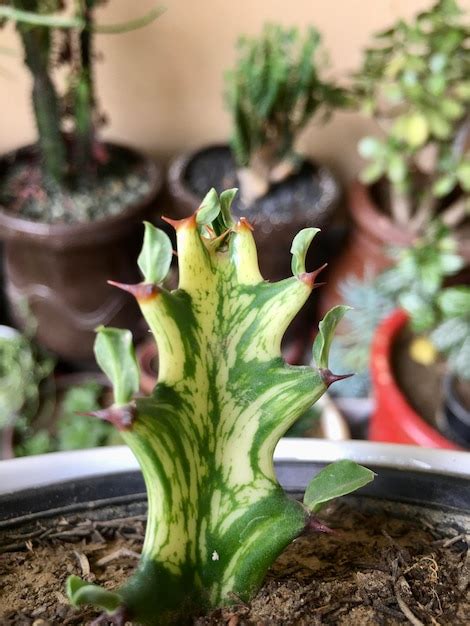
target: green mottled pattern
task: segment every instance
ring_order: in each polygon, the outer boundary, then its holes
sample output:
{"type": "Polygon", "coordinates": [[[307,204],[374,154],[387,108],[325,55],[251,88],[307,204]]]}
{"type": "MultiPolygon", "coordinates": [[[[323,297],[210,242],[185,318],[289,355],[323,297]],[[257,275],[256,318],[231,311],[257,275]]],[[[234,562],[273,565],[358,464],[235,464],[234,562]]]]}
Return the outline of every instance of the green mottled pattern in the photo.
{"type": "Polygon", "coordinates": [[[293,423],[326,389],[316,368],[287,366],[280,356],[280,342],[286,328],[309,295],[312,288],[296,276],[274,284],[263,281],[258,271],[254,240],[248,227],[242,223],[235,227],[224,249],[202,236],[193,219],[177,224],[180,288],[172,293],[163,290],[153,297],[139,303],[158,344],[160,359],[160,379],[151,397],[137,400],[137,416],[131,429],[122,434],[139,461],[147,486],[149,506],[148,525],[141,563],[133,578],[121,592],[132,614],[144,623],[180,622],[195,607],[199,609],[248,598],[257,588],[275,557],[303,530],[307,514],[303,506],[285,496],[274,475],[272,456],[277,441],[293,423]]]}

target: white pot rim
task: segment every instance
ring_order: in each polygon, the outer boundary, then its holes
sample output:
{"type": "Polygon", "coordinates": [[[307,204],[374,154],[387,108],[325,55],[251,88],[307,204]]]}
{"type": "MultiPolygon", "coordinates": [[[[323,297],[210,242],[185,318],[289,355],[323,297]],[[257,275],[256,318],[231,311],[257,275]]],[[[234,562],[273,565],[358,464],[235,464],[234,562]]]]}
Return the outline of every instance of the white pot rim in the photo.
{"type": "MultiPolygon", "coordinates": [[[[346,458],[366,465],[464,477],[470,478],[470,452],[431,449],[408,445],[379,443],[359,440],[339,441],[330,441],[319,439],[311,439],[283,438],[278,444],[274,457],[276,461],[318,462],[326,463],[346,458]]],[[[137,471],[139,467],[135,458],[127,446],[113,446],[84,450],[52,453],[3,461],[0,462],[0,494],[12,493],[71,480],[84,479],[96,476],[128,471],[137,471]]]]}

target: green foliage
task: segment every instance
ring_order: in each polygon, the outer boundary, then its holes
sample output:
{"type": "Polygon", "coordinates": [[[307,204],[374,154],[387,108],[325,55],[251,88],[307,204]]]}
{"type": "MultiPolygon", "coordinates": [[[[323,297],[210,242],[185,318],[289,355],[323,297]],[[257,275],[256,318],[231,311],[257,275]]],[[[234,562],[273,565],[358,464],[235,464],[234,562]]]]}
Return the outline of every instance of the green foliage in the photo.
{"type": "Polygon", "coordinates": [[[133,345],[131,332],[123,329],[98,327],[94,350],[97,363],[112,383],[114,391],[115,405],[124,405],[128,403],[139,388],[139,373],[133,345]]]}
{"type": "Polygon", "coordinates": [[[428,336],[435,347],[447,360],[449,370],[461,378],[469,378],[470,372],[470,286],[444,287],[445,280],[458,272],[465,265],[462,257],[458,255],[455,241],[450,235],[448,229],[438,222],[433,222],[422,237],[417,239],[412,247],[389,250],[395,265],[373,278],[367,276],[364,280],[350,279],[342,285],[342,294],[345,301],[354,309],[348,317],[348,332],[337,339],[334,352],[335,360],[342,362],[343,366],[354,367],[356,371],[367,371],[372,339],[377,325],[396,308],[403,308],[409,315],[411,329],[416,333],[428,336]]]}
{"type": "Polygon", "coordinates": [[[57,421],[54,450],[69,450],[84,449],[107,445],[114,442],[114,431],[109,424],[80,413],[92,412],[101,409],[100,401],[103,391],[102,386],[94,382],[91,382],[68,389],[62,400],[60,408],[60,415],[57,421]]]}
{"type": "Polygon", "coordinates": [[[319,472],[310,482],[304,494],[304,503],[308,509],[315,513],[319,511],[333,499],[346,495],[364,486],[372,481],[375,475],[372,471],[349,460],[341,460],[329,465],[319,472]]]}
{"type": "Polygon", "coordinates": [[[0,337],[0,429],[5,427],[15,419],[22,419],[27,421],[38,411],[40,400],[40,385],[50,374],[54,366],[54,360],[45,354],[40,352],[28,336],[16,333],[12,328],[4,331],[0,337]]]}
{"type": "Polygon", "coordinates": [[[168,274],[170,268],[172,257],[172,245],[168,236],[162,231],[156,228],[148,222],[144,222],[145,227],[144,242],[142,249],[137,262],[146,282],[158,284],[164,281],[168,274]]]}
{"type": "Polygon", "coordinates": [[[313,28],[309,28],[302,39],[297,29],[285,29],[275,24],[267,24],[259,38],[241,37],[238,42],[238,58],[236,66],[226,76],[226,102],[233,119],[233,130],[231,140],[232,150],[239,167],[253,166],[254,156],[258,156],[272,167],[283,160],[294,158],[294,142],[299,132],[317,111],[322,110],[325,117],[336,107],[344,106],[346,99],[345,92],[333,83],[322,80],[319,69],[324,63],[320,56],[320,34],[313,28]]]}
{"type": "Polygon", "coordinates": [[[320,229],[310,227],[301,230],[294,238],[290,251],[292,255],[292,271],[295,276],[303,273],[306,271],[305,262],[307,253],[310,245],[314,238],[320,231],[320,229]]]}
{"type": "MultiPolygon", "coordinates": [[[[431,9],[419,14],[410,22],[400,20],[390,28],[376,35],[376,45],[366,50],[363,65],[356,77],[356,95],[364,111],[377,119],[384,132],[382,138],[366,137],[359,143],[359,152],[369,163],[362,172],[363,182],[370,184],[384,177],[390,182],[392,190],[391,206],[394,217],[401,223],[406,223],[415,230],[422,230],[439,209],[439,198],[446,196],[459,186],[466,195],[470,189],[469,115],[470,93],[470,48],[468,44],[470,33],[468,22],[455,1],[438,0],[431,9]]],[[[465,205],[468,215],[469,203],[467,194],[461,214],[465,216],[465,205]]]]}
{"type": "MultiPolygon", "coordinates": [[[[233,190],[219,197],[212,189],[195,215],[175,223],[178,253],[179,287],[171,292],[160,286],[152,291],[126,286],[135,295],[159,349],[159,381],[150,396],[132,398],[132,386],[121,382],[134,379],[135,363],[129,356],[129,338],[115,329],[100,329],[97,338],[96,356],[114,385],[116,404],[98,416],[115,424],[140,463],[148,494],[148,524],[140,562],[131,579],[112,593],[71,576],[67,591],[73,604],[90,603],[124,618],[147,625],[180,624],[210,608],[250,599],[260,586],[267,571],[282,549],[314,523],[314,513],[323,503],[365,485],[374,475],[352,462],[337,463],[320,474],[309,487],[305,505],[290,497],[280,487],[273,466],[273,451],[281,436],[310,408],[336,378],[328,369],[328,354],[333,332],[346,307],[334,308],[322,322],[314,350],[318,366],[293,367],[283,362],[280,349],[283,333],[312,292],[315,273],[303,274],[305,253],[315,229],[305,232],[292,247],[299,274],[277,283],[265,282],[260,275],[254,238],[250,227],[243,218],[236,224],[230,212],[233,190]],[[130,404],[121,406],[125,397],[130,404]]],[[[160,264],[159,256],[148,249],[143,256],[160,264]]],[[[158,237],[147,237],[144,246],[159,246],[158,237]]]]}

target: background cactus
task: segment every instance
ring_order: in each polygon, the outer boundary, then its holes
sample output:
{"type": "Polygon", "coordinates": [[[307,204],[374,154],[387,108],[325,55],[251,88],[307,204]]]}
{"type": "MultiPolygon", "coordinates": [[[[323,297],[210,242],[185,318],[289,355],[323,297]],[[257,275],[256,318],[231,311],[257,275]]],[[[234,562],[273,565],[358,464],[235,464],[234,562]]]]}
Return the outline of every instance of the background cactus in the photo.
{"type": "Polygon", "coordinates": [[[24,48],[25,62],[33,78],[32,98],[45,186],[51,188],[59,186],[75,185],[82,187],[90,184],[92,175],[100,159],[97,155],[103,152],[96,150],[96,131],[101,118],[96,109],[92,69],[93,53],[92,45],[94,32],[118,33],[142,27],[151,22],[162,12],[158,9],[153,9],[138,19],[126,23],[103,26],[94,23],[94,10],[97,6],[105,4],[106,0],[78,0],[71,2],[60,0],[11,0],[0,5],[0,24],[8,19],[15,23],[24,48]],[[67,88],[64,94],[60,94],[52,78],[52,72],[59,65],[68,65],[67,88]],[[67,145],[63,133],[66,128],[72,145],[67,145]]]}
{"type": "Polygon", "coordinates": [[[140,463],[148,491],[148,525],[140,564],[127,585],[113,593],[71,576],[67,590],[74,605],[93,603],[105,608],[118,622],[128,617],[144,624],[182,623],[192,614],[239,599],[248,600],[260,585],[269,566],[287,544],[315,522],[315,514],[327,500],[353,490],[373,479],[371,471],[346,461],[330,466],[312,481],[303,504],[288,497],[278,483],[273,466],[273,451],[279,439],[303,412],[338,378],[329,371],[327,361],[333,330],[345,311],[343,306],[332,310],[323,321],[313,349],[317,367],[287,365],[281,358],[280,345],[282,334],[315,287],[316,272],[305,272],[305,253],[317,229],[302,230],[293,243],[293,267],[295,276],[273,284],[263,281],[259,271],[255,245],[250,225],[243,218],[235,225],[229,209],[235,190],[226,190],[219,198],[213,189],[195,214],[174,224],[177,238],[180,288],[170,293],[159,285],[168,271],[173,250],[166,235],[147,223],[143,249],[139,261],[145,282],[137,285],[117,285],[134,294],[157,342],[159,353],[159,381],[150,397],[131,399],[138,388],[138,374],[129,331],[100,328],[95,347],[97,360],[114,384],[115,406],[96,415],[115,424],[140,463]]]}
{"type": "Polygon", "coordinates": [[[296,28],[285,29],[275,24],[267,24],[259,38],[241,37],[238,42],[239,55],[236,66],[226,75],[226,102],[233,119],[231,147],[241,175],[242,193],[249,201],[265,193],[271,183],[281,180],[297,169],[301,162],[294,150],[294,144],[299,132],[319,109],[327,116],[333,109],[346,103],[346,93],[332,82],[323,81],[317,67],[327,64],[320,48],[321,38],[317,30],[310,27],[302,40],[296,28]]]}

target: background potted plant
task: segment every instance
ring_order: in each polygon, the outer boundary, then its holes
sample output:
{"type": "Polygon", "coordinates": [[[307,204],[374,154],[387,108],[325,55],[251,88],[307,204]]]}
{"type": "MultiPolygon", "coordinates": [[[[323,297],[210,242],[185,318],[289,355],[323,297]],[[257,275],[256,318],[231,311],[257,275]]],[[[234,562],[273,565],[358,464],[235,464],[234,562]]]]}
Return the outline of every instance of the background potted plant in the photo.
{"type": "MultiPolygon", "coordinates": [[[[331,172],[325,167],[309,161],[296,152],[296,141],[300,132],[315,115],[324,121],[335,108],[346,105],[346,93],[334,83],[323,78],[320,69],[325,63],[320,34],[312,27],[302,37],[296,28],[287,29],[275,24],[267,24],[259,37],[240,37],[238,44],[238,59],[234,68],[227,73],[225,99],[232,118],[232,131],[230,145],[210,146],[184,155],[176,159],[170,168],[169,181],[171,193],[181,215],[187,215],[199,206],[208,189],[213,187],[218,191],[239,186],[241,194],[234,202],[234,214],[245,216],[256,228],[255,236],[260,253],[260,266],[267,279],[277,279],[289,276],[291,259],[287,253],[290,242],[299,229],[313,225],[324,229],[330,223],[339,199],[339,186],[331,172]]],[[[315,264],[320,264],[321,255],[317,246],[315,264]]]]}
{"type": "Polygon", "coordinates": [[[429,234],[430,240],[423,239],[410,249],[402,251],[395,267],[385,272],[380,278],[383,290],[389,293],[401,308],[390,315],[377,330],[371,349],[371,369],[376,408],[371,420],[370,437],[375,440],[395,441],[436,447],[457,448],[470,446],[470,286],[443,286],[445,277],[458,271],[464,264],[464,260],[452,251],[453,241],[442,231],[429,234]]]}
{"type": "Polygon", "coordinates": [[[94,447],[118,442],[113,429],[107,424],[98,422],[82,414],[108,406],[111,402],[109,386],[106,378],[96,373],[66,373],[54,372],[55,359],[35,344],[30,328],[27,335],[7,326],[0,326],[0,413],[2,417],[0,425],[0,459],[39,454],[60,450],[68,450],[94,447]]]}
{"type": "Polygon", "coordinates": [[[38,322],[37,336],[39,341],[64,358],[84,361],[92,357],[93,331],[97,324],[111,321],[136,327],[138,311],[113,293],[105,281],[111,272],[125,280],[132,279],[142,218],[156,212],[155,202],[161,186],[161,171],[156,165],[134,150],[99,141],[98,129],[103,119],[97,109],[93,70],[93,37],[95,32],[117,33],[146,25],[158,15],[157,9],[129,23],[99,27],[94,21],[95,8],[103,2],[85,0],[73,3],[14,0],[0,6],[0,21],[14,21],[23,47],[25,63],[32,76],[32,103],[38,134],[37,143],[4,156],[0,162],[0,220],[1,236],[5,241],[6,289],[14,318],[21,324],[20,301],[25,299],[38,322]],[[56,88],[55,69],[67,67],[65,93],[56,88]]]}
{"type": "MultiPolygon", "coordinates": [[[[457,252],[457,246],[448,229],[438,222],[433,222],[422,236],[409,248],[397,248],[389,255],[396,262],[393,267],[365,281],[349,279],[342,291],[346,301],[357,308],[350,313],[332,351],[332,362],[336,368],[355,366],[360,373],[358,389],[359,395],[367,395],[371,390],[376,404],[368,434],[374,440],[448,447],[468,446],[468,396],[470,369],[470,288],[466,286],[444,286],[464,265],[465,261],[457,252]],[[372,381],[369,376],[369,361],[372,381]]],[[[346,381],[339,384],[337,394],[352,392],[346,381]]]]}
{"type": "Polygon", "coordinates": [[[363,276],[366,267],[375,272],[382,271],[389,263],[384,246],[409,246],[416,235],[422,234],[436,215],[453,230],[466,264],[470,262],[469,231],[470,152],[469,83],[470,51],[467,44],[470,33],[464,12],[454,0],[439,0],[430,9],[419,14],[410,23],[402,20],[376,36],[376,44],[366,50],[362,67],[355,77],[355,96],[363,111],[377,122],[381,134],[363,138],[359,144],[359,152],[368,162],[358,181],[351,185],[348,195],[352,229],[346,249],[330,272],[329,283],[323,294],[323,310],[340,300],[339,285],[347,275],[363,276]]]}

